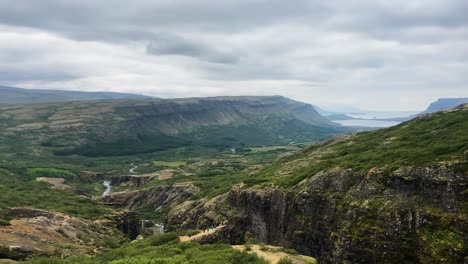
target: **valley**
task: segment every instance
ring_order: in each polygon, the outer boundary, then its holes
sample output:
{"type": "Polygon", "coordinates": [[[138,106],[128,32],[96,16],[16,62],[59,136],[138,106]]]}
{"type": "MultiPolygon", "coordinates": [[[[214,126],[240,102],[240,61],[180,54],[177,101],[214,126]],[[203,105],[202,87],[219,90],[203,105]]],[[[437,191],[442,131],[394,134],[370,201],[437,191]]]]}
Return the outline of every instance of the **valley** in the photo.
{"type": "Polygon", "coordinates": [[[0,0],[0,264],[468,264],[468,0],[324,1],[232,0],[228,1],[172,0],[94,0],[0,0]]]}
{"type": "Polygon", "coordinates": [[[450,110],[423,115],[389,128],[357,133],[323,118],[309,105],[282,97],[228,97],[175,99],[113,100],[0,106],[0,258],[35,263],[154,263],[203,263],[317,263],[380,263],[385,262],[458,263],[466,257],[468,228],[466,192],[468,169],[468,109],[466,104],[450,110]]]}

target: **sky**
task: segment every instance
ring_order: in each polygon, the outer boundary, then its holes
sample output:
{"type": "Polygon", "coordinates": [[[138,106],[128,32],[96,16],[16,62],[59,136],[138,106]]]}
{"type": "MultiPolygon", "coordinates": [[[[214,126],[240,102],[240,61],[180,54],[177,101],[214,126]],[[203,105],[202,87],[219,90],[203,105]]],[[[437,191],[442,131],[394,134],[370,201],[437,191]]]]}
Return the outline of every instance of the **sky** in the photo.
{"type": "Polygon", "coordinates": [[[106,1],[84,0],[0,0],[0,85],[39,89],[130,92],[166,98],[180,97],[231,95],[281,95],[322,106],[350,105],[361,109],[384,110],[421,110],[437,98],[468,97],[468,0],[383,0],[329,1],[239,0],[120,0],[106,1]]]}

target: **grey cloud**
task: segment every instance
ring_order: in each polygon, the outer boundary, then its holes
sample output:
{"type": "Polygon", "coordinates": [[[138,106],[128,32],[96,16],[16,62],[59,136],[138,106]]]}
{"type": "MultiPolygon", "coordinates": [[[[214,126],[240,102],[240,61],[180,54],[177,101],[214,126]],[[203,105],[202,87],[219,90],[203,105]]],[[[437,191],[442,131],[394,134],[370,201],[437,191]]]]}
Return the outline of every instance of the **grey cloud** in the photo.
{"type": "Polygon", "coordinates": [[[234,55],[218,51],[217,49],[199,41],[190,40],[173,34],[165,33],[155,34],[152,41],[148,44],[146,49],[147,53],[154,55],[179,55],[191,57],[211,62],[226,64],[235,64],[239,59],[234,55]]]}
{"type": "Polygon", "coordinates": [[[153,95],[192,95],[235,94],[238,82],[247,93],[254,88],[259,93],[277,93],[268,89],[272,82],[283,89],[284,95],[293,94],[298,98],[310,91],[305,88],[291,88],[287,85],[294,82],[311,83],[312,87],[326,87],[329,91],[320,90],[319,95],[334,97],[345,95],[361,97],[363,104],[377,99],[366,99],[373,91],[388,95],[392,91],[402,93],[406,91],[426,91],[433,96],[450,91],[452,95],[466,95],[468,63],[468,0],[400,0],[386,1],[376,0],[344,1],[298,0],[293,2],[281,0],[138,0],[130,2],[126,0],[103,1],[87,0],[1,0],[0,5],[0,37],[0,76],[11,84],[26,82],[32,88],[35,81],[42,81],[54,87],[129,89],[124,91],[131,92],[135,89],[154,91],[153,95]],[[288,94],[287,89],[297,89],[288,94]]]}
{"type": "Polygon", "coordinates": [[[242,0],[213,1],[203,0],[199,1],[187,0],[163,1],[148,1],[142,0],[129,2],[125,0],[105,1],[93,1],[89,0],[73,1],[47,0],[38,1],[30,0],[21,1],[11,0],[2,0],[0,4],[0,23],[7,25],[28,27],[51,31],[76,39],[83,40],[128,41],[151,39],[154,33],[164,28],[179,31],[187,30],[204,32],[209,31],[223,32],[230,31],[240,31],[245,29],[273,24],[304,16],[323,16],[323,11],[316,2],[314,12],[310,13],[311,2],[306,0],[297,0],[293,5],[284,1],[242,0]]]}
{"type": "Polygon", "coordinates": [[[85,40],[128,41],[148,40],[152,38],[154,33],[164,28],[180,32],[184,31],[203,32],[226,32],[250,30],[256,28],[291,22],[301,23],[334,31],[355,31],[385,37],[385,32],[411,27],[419,27],[436,26],[450,28],[468,26],[468,18],[466,14],[468,4],[467,0],[391,1],[338,1],[298,0],[293,3],[281,0],[234,0],[218,1],[198,0],[150,1],[142,0],[129,2],[125,0],[101,1],[83,0],[79,1],[43,0],[39,1],[31,0],[2,0],[0,4],[0,23],[7,25],[28,27],[51,31],[76,39],[85,40]]]}

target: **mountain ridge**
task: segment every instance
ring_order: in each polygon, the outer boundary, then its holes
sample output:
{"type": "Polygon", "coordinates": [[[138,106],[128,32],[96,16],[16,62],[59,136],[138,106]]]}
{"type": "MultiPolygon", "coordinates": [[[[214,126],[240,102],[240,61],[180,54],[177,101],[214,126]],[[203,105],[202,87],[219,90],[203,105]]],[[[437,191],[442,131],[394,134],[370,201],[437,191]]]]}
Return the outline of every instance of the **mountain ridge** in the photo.
{"type": "Polygon", "coordinates": [[[439,98],[439,99],[431,103],[426,110],[422,112],[422,114],[431,113],[440,111],[450,109],[462,104],[467,103],[468,103],[468,98],[439,98]]]}
{"type": "Polygon", "coordinates": [[[111,92],[89,92],[75,91],[59,90],[37,89],[29,89],[6,86],[0,86],[0,105],[28,104],[41,103],[63,102],[76,101],[98,100],[111,99],[148,99],[153,97],[136,94],[111,92]]]}
{"type": "Polygon", "coordinates": [[[287,144],[294,141],[307,141],[321,139],[347,131],[318,114],[311,105],[278,96],[270,97],[226,97],[171,99],[115,100],[40,104],[0,107],[0,119],[4,120],[4,129],[0,131],[9,136],[13,142],[23,135],[35,134],[35,144],[30,145],[42,149],[53,149],[56,154],[65,155],[77,154],[90,155],[112,155],[145,153],[194,143],[212,147],[225,148],[246,145],[262,145],[287,144]],[[12,135],[11,131],[16,131],[16,135],[12,135]]]}

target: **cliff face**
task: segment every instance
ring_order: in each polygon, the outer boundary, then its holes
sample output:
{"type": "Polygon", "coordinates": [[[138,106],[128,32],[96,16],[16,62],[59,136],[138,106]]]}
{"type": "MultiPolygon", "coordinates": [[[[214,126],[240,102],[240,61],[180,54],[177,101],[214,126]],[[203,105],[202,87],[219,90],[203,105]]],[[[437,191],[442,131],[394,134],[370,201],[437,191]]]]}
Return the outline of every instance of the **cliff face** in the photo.
{"type": "Polygon", "coordinates": [[[230,222],[230,230],[226,236],[229,243],[241,243],[245,232],[249,232],[255,237],[266,243],[293,248],[301,253],[317,257],[321,263],[378,263],[417,262],[430,263],[434,262],[461,263],[467,252],[461,247],[466,241],[467,219],[460,209],[463,200],[462,191],[466,186],[466,175],[455,174],[449,170],[441,168],[410,168],[391,175],[384,175],[376,169],[366,174],[355,173],[351,171],[341,171],[318,174],[289,190],[274,188],[260,190],[245,188],[233,188],[229,194],[228,200],[238,213],[236,219],[230,222]]]}
{"type": "Polygon", "coordinates": [[[178,203],[186,200],[199,191],[198,188],[190,184],[175,184],[171,186],[163,185],[165,186],[157,186],[135,191],[113,193],[110,195],[103,198],[103,202],[108,205],[115,206],[129,210],[134,210],[142,206],[150,205],[157,210],[164,206],[167,206],[178,203]]]}

